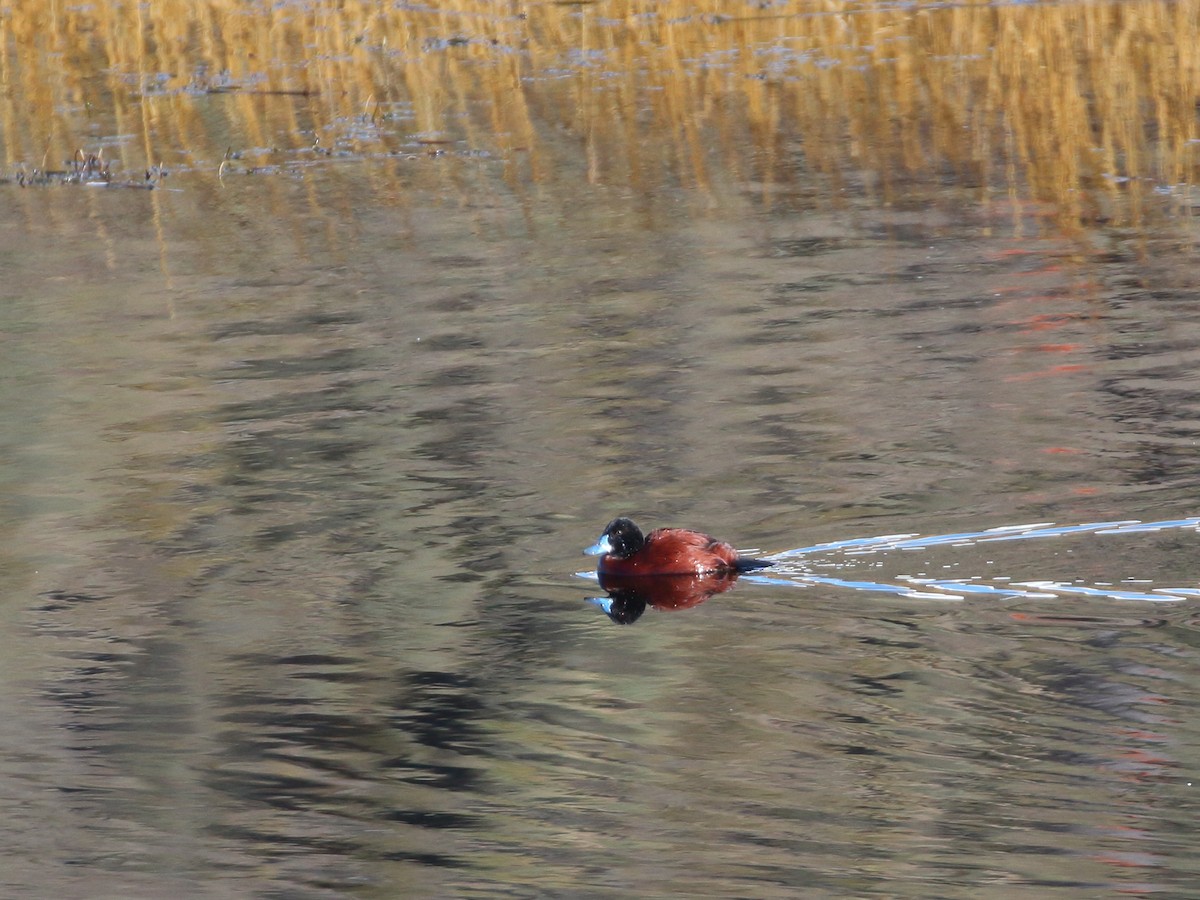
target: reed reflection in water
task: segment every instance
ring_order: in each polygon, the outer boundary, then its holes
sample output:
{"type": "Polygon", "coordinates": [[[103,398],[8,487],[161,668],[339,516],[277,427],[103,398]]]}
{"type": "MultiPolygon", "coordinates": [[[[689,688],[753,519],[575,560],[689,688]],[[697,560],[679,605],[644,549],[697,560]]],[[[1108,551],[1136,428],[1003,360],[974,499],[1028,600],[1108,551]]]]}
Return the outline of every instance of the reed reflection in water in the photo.
{"type": "MultiPolygon", "coordinates": [[[[832,2],[818,9],[784,3],[733,10],[714,0],[611,0],[602,4],[541,4],[518,10],[472,0],[381,8],[370,0],[314,0],[303,7],[166,0],[144,8],[122,4],[57,8],[28,0],[11,4],[0,18],[6,52],[0,59],[0,138],[13,178],[32,181],[86,151],[107,152],[120,180],[167,172],[290,177],[352,165],[384,203],[406,207],[410,184],[433,178],[450,201],[467,202],[481,187],[440,167],[432,174],[419,164],[429,156],[480,160],[500,169],[503,188],[532,201],[540,185],[573,197],[579,184],[652,194],[665,182],[712,195],[725,189],[728,174],[765,204],[837,205],[840,192],[866,190],[876,201],[902,207],[948,203],[1029,204],[1067,232],[1110,221],[1138,224],[1164,204],[1186,215],[1196,179],[1194,102],[1200,79],[1196,41],[1200,3],[887,5],[832,2]]],[[[645,219],[654,206],[642,202],[632,210],[645,219]]]]}

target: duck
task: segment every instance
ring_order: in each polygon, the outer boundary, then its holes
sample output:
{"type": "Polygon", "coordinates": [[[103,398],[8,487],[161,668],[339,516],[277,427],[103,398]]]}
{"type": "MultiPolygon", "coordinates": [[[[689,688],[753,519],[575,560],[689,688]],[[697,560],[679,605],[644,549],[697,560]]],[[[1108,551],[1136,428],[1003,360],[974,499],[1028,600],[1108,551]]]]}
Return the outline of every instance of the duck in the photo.
{"type": "Polygon", "coordinates": [[[599,574],[622,576],[697,575],[718,572],[738,573],[771,566],[769,561],[740,555],[732,545],[701,532],[679,528],[658,528],[645,535],[633,521],[626,517],[617,517],[606,526],[598,541],[584,551],[586,555],[600,556],[598,570],[599,574]]]}

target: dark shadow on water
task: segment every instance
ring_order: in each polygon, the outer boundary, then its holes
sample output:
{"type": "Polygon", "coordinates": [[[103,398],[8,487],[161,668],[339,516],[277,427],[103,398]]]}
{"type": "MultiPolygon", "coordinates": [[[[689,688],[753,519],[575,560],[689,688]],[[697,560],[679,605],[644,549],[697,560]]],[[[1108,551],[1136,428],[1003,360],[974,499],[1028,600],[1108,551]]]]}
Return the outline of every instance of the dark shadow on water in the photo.
{"type": "Polygon", "coordinates": [[[617,624],[631,624],[639,619],[648,606],[661,611],[673,611],[693,608],[719,593],[730,590],[738,580],[739,572],[716,572],[696,576],[676,575],[622,577],[605,574],[599,574],[599,585],[608,593],[607,597],[587,598],[617,624]]]}

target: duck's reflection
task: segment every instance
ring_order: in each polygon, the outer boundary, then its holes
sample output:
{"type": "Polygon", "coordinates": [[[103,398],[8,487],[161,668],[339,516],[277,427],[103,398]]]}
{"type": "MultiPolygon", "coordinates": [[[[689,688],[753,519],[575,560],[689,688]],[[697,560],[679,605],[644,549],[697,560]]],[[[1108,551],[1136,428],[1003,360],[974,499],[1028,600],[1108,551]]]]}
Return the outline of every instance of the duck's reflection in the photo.
{"type": "Polygon", "coordinates": [[[648,606],[664,611],[673,611],[694,607],[715,595],[728,590],[736,583],[739,572],[732,570],[691,576],[682,575],[634,576],[599,575],[600,586],[607,592],[608,597],[587,598],[602,610],[616,624],[630,624],[638,620],[648,606]]]}

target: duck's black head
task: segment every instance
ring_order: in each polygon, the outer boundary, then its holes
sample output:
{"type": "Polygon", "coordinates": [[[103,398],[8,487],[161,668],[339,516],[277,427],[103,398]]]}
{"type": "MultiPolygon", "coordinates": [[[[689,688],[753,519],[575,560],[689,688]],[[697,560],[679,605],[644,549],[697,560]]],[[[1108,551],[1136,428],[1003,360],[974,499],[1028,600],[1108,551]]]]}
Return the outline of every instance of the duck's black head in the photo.
{"type": "Polygon", "coordinates": [[[641,531],[633,521],[625,517],[618,517],[608,524],[597,543],[583,551],[588,555],[610,555],[618,559],[624,559],[637,553],[645,545],[645,539],[641,531]]]}

